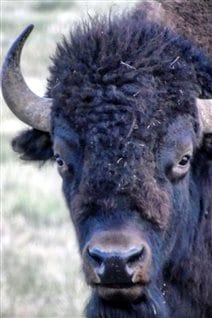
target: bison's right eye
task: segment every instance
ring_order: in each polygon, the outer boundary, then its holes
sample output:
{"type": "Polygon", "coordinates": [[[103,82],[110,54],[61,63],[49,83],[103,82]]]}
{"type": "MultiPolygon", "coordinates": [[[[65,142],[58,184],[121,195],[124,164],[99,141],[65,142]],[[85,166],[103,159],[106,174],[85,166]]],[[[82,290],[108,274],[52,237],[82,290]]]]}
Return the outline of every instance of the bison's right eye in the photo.
{"type": "Polygon", "coordinates": [[[74,175],[74,167],[71,163],[67,163],[61,156],[62,155],[56,154],[55,153],[54,157],[58,167],[58,171],[59,173],[62,177],[65,176],[73,177],[74,175]]]}
{"type": "Polygon", "coordinates": [[[59,167],[63,167],[65,164],[64,160],[61,158],[59,154],[57,154],[53,157],[55,157],[55,160],[57,164],[59,167]]]}

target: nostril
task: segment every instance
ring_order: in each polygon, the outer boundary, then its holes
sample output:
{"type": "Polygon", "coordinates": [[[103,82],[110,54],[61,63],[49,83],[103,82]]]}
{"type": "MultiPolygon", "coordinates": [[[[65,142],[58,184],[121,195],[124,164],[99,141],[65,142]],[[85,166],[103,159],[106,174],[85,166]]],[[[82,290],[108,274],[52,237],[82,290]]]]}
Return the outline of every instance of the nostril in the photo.
{"type": "Polygon", "coordinates": [[[144,247],[139,247],[141,248],[135,248],[129,251],[129,254],[127,255],[127,259],[126,261],[128,265],[133,264],[141,260],[144,255],[145,250],[144,247]]]}
{"type": "Polygon", "coordinates": [[[94,261],[95,261],[96,264],[100,266],[103,262],[104,260],[104,256],[101,250],[94,248],[88,248],[88,254],[90,258],[94,261]]]}

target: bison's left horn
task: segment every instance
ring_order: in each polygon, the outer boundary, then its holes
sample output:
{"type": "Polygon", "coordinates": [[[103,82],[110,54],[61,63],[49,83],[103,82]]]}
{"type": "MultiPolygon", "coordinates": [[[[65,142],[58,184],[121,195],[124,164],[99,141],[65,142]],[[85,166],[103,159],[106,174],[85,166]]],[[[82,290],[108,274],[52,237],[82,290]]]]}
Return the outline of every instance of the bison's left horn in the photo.
{"type": "Polygon", "coordinates": [[[52,103],[52,99],[48,98],[43,98],[38,96],[31,91],[27,85],[22,75],[20,68],[20,58],[23,46],[25,42],[32,30],[34,26],[29,24],[25,29],[17,38],[12,45],[7,54],[4,62],[2,68],[2,92],[5,100],[7,104],[14,114],[22,121],[34,128],[44,131],[50,131],[50,115],[52,103]]]}
{"type": "Polygon", "coordinates": [[[212,133],[212,100],[210,99],[197,99],[197,107],[199,112],[200,124],[204,133],[212,133]]]}

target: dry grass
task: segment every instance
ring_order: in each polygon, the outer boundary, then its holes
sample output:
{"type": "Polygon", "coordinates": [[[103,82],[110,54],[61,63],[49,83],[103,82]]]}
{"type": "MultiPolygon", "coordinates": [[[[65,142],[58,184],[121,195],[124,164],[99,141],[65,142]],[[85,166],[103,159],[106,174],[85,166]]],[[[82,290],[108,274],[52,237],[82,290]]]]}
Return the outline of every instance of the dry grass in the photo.
{"type": "Polygon", "coordinates": [[[80,264],[72,229],[68,221],[63,221],[61,225],[37,226],[33,226],[26,218],[19,214],[12,218],[3,220],[3,235],[4,265],[6,272],[4,278],[4,287],[3,291],[4,295],[4,317],[81,317],[83,305],[86,299],[85,289],[79,268],[80,264]]]}

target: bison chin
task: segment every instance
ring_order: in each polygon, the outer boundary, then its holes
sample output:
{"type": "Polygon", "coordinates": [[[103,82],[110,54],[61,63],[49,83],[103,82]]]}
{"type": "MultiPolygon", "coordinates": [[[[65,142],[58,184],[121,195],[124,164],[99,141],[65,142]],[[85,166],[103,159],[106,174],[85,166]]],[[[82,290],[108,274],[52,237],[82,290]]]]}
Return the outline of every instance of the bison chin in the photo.
{"type": "Polygon", "coordinates": [[[123,318],[136,318],[140,317],[147,318],[151,318],[155,317],[160,318],[166,318],[170,317],[168,310],[160,290],[151,286],[148,287],[148,289],[137,286],[129,288],[123,288],[115,290],[115,288],[111,289],[112,288],[97,288],[93,295],[90,302],[87,307],[87,316],[85,317],[92,318],[110,318],[114,317],[123,318]]]}

